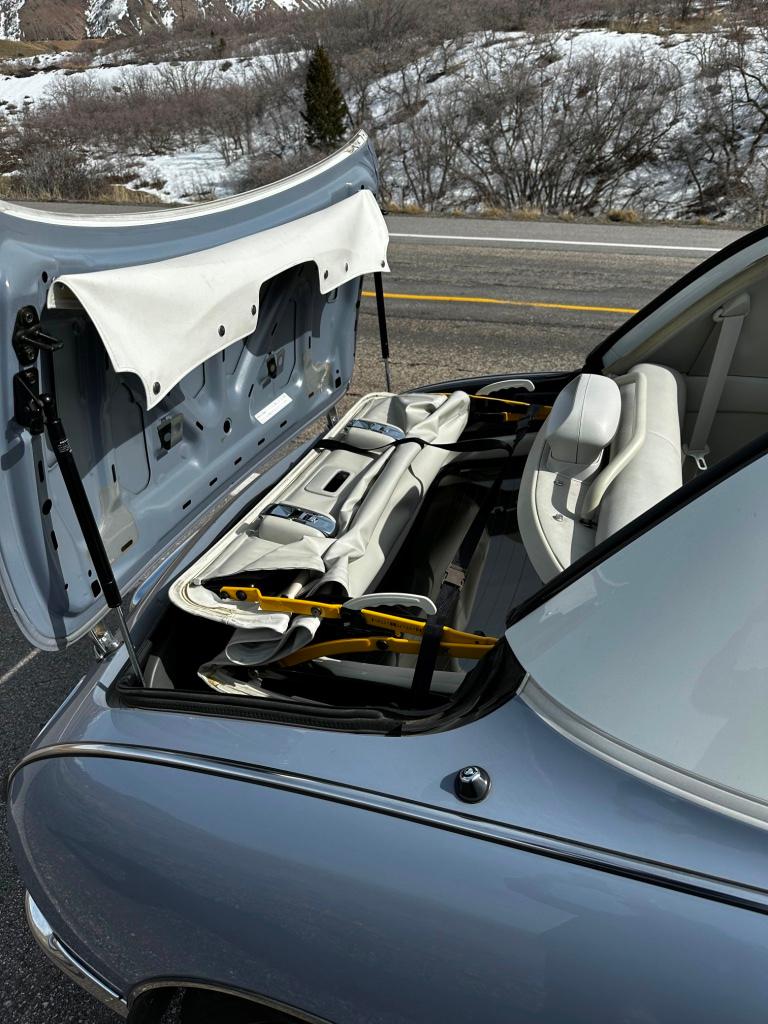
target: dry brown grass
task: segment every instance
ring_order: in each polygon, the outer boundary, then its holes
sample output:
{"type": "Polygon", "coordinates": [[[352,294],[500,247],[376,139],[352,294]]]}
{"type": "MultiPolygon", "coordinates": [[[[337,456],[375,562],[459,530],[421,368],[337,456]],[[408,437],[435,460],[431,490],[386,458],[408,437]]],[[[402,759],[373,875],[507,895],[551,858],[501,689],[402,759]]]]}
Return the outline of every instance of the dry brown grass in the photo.
{"type": "Polygon", "coordinates": [[[391,200],[385,202],[383,205],[385,212],[395,214],[403,214],[417,216],[422,216],[428,213],[426,209],[415,203],[408,203],[402,204],[391,200]]]}
{"type": "Polygon", "coordinates": [[[105,197],[102,201],[113,203],[139,205],[166,205],[163,200],[154,194],[135,189],[131,189],[122,184],[112,184],[105,193],[105,197]]]}
{"type": "Polygon", "coordinates": [[[642,222],[642,216],[635,210],[627,208],[628,209],[612,209],[608,210],[606,215],[609,221],[623,223],[633,224],[642,222]]]}
{"type": "Polygon", "coordinates": [[[109,184],[98,187],[87,199],[76,200],[64,195],[53,195],[49,192],[32,193],[28,188],[19,188],[15,175],[0,175],[0,200],[32,202],[64,201],[93,203],[109,205],[158,206],[167,205],[158,196],[146,192],[130,189],[121,184],[109,184]]]}
{"type": "Polygon", "coordinates": [[[513,208],[509,208],[487,205],[477,215],[483,219],[498,220],[529,221],[537,221],[541,219],[543,215],[543,211],[539,208],[533,207],[513,208]]]}
{"type": "Polygon", "coordinates": [[[62,51],[72,47],[72,41],[67,42],[61,41],[30,42],[7,39],[0,39],[0,59],[15,59],[62,51]]]}

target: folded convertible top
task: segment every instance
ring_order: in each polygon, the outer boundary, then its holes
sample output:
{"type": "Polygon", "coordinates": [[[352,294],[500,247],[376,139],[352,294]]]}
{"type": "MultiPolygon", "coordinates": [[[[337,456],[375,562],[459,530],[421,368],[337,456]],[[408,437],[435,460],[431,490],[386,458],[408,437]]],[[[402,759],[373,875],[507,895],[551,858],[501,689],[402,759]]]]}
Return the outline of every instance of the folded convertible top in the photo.
{"type": "Polygon", "coordinates": [[[468,422],[469,397],[458,390],[450,394],[370,394],[356,403],[323,439],[343,442],[339,448],[321,444],[311,451],[230,530],[171,585],[169,595],[174,605],[194,615],[236,628],[219,662],[243,665],[265,665],[291,654],[311,641],[320,624],[319,617],[265,612],[256,604],[223,598],[219,590],[224,581],[252,580],[268,593],[311,598],[330,586],[339,600],[360,596],[376,586],[402,544],[428,490],[443,465],[453,456],[439,446],[457,441],[468,422]]]}

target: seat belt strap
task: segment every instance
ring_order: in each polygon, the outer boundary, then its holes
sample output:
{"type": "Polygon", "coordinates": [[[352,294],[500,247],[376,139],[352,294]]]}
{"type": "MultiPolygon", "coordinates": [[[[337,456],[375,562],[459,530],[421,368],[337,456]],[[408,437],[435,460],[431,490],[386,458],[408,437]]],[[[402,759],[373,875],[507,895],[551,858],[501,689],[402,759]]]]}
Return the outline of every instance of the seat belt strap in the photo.
{"type": "MultiPolygon", "coordinates": [[[[492,511],[496,505],[508,465],[506,460],[500,468],[461,542],[459,548],[447,568],[436,600],[437,612],[427,620],[412,679],[411,690],[414,695],[424,696],[429,693],[440,648],[440,639],[445,626],[452,616],[461,594],[470,564],[478,547],[492,511]]],[[[516,447],[528,431],[539,410],[539,405],[532,405],[523,419],[519,421],[510,444],[489,439],[490,446],[506,448],[509,460],[513,457],[516,447]]],[[[455,446],[437,446],[450,449],[455,446]]],[[[480,445],[479,438],[473,445],[480,445]]],[[[476,450],[484,450],[478,446],[476,450]]]]}
{"type": "Polygon", "coordinates": [[[502,465],[461,542],[459,548],[446,570],[436,600],[436,613],[429,617],[421,638],[421,643],[412,679],[411,689],[414,694],[424,695],[429,692],[441,644],[444,628],[452,616],[465,582],[468,569],[481,540],[492,511],[497,504],[506,466],[502,465]]]}
{"type": "Polygon", "coordinates": [[[721,325],[707,380],[691,438],[689,444],[683,446],[684,455],[693,459],[700,472],[707,469],[706,457],[709,453],[708,441],[715,416],[717,412],[744,321],[750,310],[750,299],[748,294],[744,293],[718,309],[712,319],[721,325]]]}

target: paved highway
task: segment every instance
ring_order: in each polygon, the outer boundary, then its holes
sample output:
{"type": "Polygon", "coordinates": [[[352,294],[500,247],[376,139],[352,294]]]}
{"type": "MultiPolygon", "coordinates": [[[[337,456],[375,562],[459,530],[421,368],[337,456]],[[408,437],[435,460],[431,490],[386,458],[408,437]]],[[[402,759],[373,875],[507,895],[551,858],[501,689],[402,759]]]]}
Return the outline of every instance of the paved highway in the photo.
{"type": "MultiPolygon", "coordinates": [[[[394,386],[399,390],[464,374],[578,367],[589,350],[629,314],[700,261],[738,236],[738,232],[715,229],[651,227],[389,216],[391,273],[386,280],[394,386]]],[[[4,832],[4,804],[0,821],[0,1014],[7,1024],[101,1024],[116,1019],[60,975],[34,946],[23,923],[22,886],[10,861],[4,832]]],[[[0,749],[4,776],[27,747],[36,733],[91,662],[86,641],[60,654],[35,654],[19,633],[6,609],[0,606],[0,749]]],[[[383,386],[373,298],[366,296],[360,318],[359,364],[351,387],[352,397],[383,386]]]]}
{"type": "MultiPolygon", "coordinates": [[[[388,301],[394,383],[397,388],[463,374],[466,369],[478,372],[527,371],[581,366],[585,355],[629,314],[706,257],[739,236],[738,232],[714,229],[475,220],[389,216],[391,273],[385,281],[387,294],[444,297],[439,301],[395,297],[388,301]]],[[[361,318],[362,347],[376,336],[375,305],[370,298],[361,318]]],[[[368,377],[366,359],[364,372],[353,383],[354,391],[366,390],[380,379],[368,377]]]]}

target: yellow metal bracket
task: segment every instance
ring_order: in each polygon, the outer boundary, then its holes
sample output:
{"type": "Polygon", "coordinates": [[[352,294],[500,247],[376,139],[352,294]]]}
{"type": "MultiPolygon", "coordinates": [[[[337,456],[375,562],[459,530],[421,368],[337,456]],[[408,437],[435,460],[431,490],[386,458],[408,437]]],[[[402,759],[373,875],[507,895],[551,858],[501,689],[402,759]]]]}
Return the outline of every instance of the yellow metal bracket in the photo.
{"type": "MultiPolygon", "coordinates": [[[[468,394],[470,399],[475,400],[496,403],[507,406],[511,406],[520,407],[522,411],[500,410],[500,415],[505,422],[515,422],[523,418],[526,414],[525,410],[530,409],[531,405],[538,404],[523,401],[498,398],[491,396],[468,394]]],[[[542,421],[546,419],[552,407],[548,405],[540,405],[533,417],[533,421],[542,421]]]]}
{"type": "MultiPolygon", "coordinates": [[[[337,657],[350,654],[361,653],[388,652],[417,655],[420,648],[420,641],[398,637],[372,636],[364,637],[332,640],[309,645],[282,659],[277,663],[282,667],[292,667],[322,657],[337,657]]],[[[440,652],[456,658],[479,659],[491,649],[495,640],[487,637],[475,637],[485,643],[455,643],[440,641],[440,652]]]]}
{"type": "MultiPolygon", "coordinates": [[[[427,625],[425,621],[402,617],[370,609],[347,609],[341,604],[333,604],[301,599],[264,595],[258,588],[247,586],[225,586],[220,588],[220,596],[234,601],[257,604],[263,611],[308,616],[322,619],[360,621],[373,628],[387,631],[396,635],[340,638],[306,646],[278,663],[285,668],[320,657],[381,651],[400,653],[418,653],[421,637],[427,625]],[[404,639],[404,634],[420,639],[404,639]]],[[[440,642],[441,651],[457,658],[479,658],[496,643],[496,638],[443,627],[440,642]]]]}

